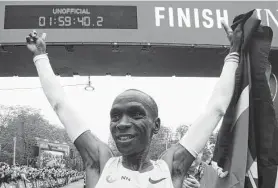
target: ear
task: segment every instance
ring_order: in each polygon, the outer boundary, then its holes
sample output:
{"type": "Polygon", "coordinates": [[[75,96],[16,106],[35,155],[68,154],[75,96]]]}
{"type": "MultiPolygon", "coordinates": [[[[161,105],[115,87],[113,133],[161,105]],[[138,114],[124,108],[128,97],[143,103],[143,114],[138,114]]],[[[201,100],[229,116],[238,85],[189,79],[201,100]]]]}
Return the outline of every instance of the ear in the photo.
{"type": "Polygon", "coordinates": [[[153,134],[157,134],[160,129],[161,122],[160,118],[156,118],[155,121],[153,130],[153,134]]]}

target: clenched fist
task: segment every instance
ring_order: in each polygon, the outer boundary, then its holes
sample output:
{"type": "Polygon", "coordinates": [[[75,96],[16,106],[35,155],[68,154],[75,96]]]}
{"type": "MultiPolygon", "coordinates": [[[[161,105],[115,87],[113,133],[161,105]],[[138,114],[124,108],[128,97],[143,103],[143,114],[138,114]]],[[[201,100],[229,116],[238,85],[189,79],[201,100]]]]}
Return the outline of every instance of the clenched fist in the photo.
{"type": "Polygon", "coordinates": [[[228,38],[230,42],[231,47],[230,48],[230,52],[240,52],[241,47],[243,40],[242,41],[243,36],[243,32],[242,29],[243,25],[241,23],[237,25],[237,26],[233,31],[231,27],[227,25],[228,24],[222,21],[222,25],[224,28],[228,38]]]}
{"type": "Polygon", "coordinates": [[[34,57],[38,55],[45,54],[46,54],[46,45],[45,41],[46,37],[46,33],[43,33],[40,38],[35,30],[28,35],[30,36],[28,36],[26,37],[27,47],[33,54],[34,57]]]}

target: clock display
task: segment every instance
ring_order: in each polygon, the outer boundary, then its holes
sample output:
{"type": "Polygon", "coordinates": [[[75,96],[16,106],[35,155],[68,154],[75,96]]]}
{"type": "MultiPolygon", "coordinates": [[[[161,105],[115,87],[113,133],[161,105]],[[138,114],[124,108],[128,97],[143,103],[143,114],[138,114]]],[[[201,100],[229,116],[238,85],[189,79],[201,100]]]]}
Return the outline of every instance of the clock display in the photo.
{"type": "Polygon", "coordinates": [[[50,28],[57,29],[71,28],[82,29],[95,29],[138,29],[137,18],[137,6],[80,6],[69,5],[65,6],[59,5],[52,5],[54,6],[44,5],[40,6],[36,5],[27,6],[27,5],[22,6],[18,6],[7,5],[5,8],[5,18],[4,29],[38,29],[42,28],[52,29],[50,28]]]}

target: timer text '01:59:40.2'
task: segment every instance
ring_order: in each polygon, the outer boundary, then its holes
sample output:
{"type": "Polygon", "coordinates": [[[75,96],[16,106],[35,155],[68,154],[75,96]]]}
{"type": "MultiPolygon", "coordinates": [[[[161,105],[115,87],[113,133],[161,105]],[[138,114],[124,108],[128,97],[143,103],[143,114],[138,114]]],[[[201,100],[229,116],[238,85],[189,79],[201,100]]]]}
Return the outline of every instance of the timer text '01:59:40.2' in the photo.
{"type": "Polygon", "coordinates": [[[99,16],[93,21],[92,22],[91,17],[87,16],[66,16],[50,17],[40,16],[38,22],[39,20],[39,27],[49,27],[53,26],[66,27],[83,26],[81,27],[102,27],[103,25],[103,17],[99,16]]]}

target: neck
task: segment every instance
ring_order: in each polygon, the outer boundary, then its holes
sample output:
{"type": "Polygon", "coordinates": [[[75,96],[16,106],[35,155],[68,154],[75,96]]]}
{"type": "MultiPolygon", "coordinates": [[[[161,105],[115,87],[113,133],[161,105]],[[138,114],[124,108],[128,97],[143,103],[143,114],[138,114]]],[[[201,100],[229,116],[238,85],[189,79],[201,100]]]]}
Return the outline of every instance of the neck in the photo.
{"type": "Polygon", "coordinates": [[[141,152],[129,155],[123,155],[122,158],[122,162],[124,166],[125,167],[131,170],[138,171],[142,171],[152,165],[151,164],[148,154],[148,149],[141,152]]]}

